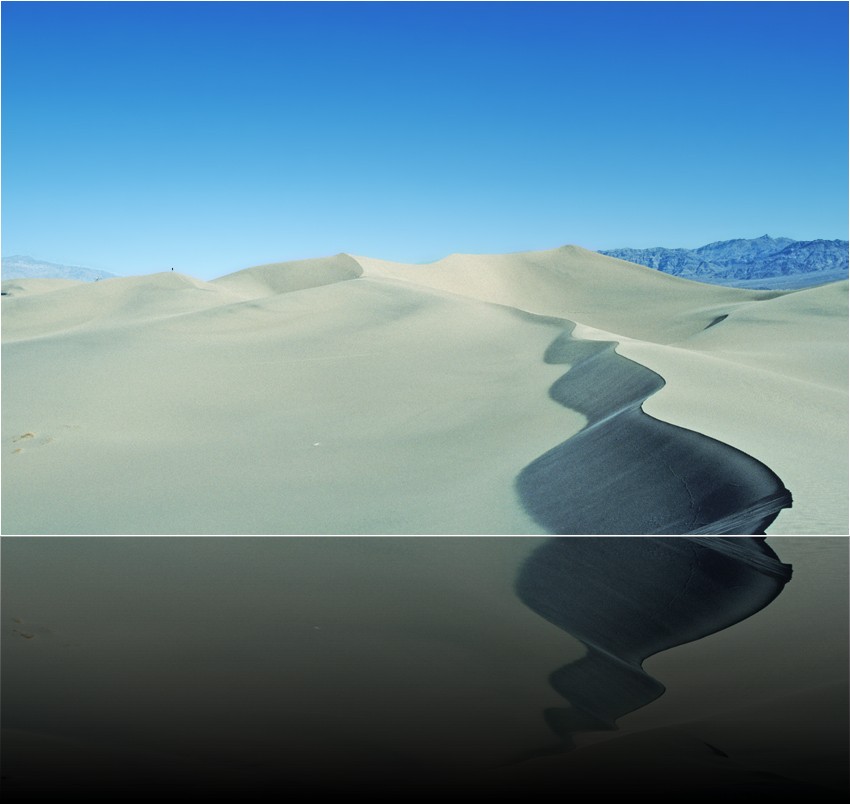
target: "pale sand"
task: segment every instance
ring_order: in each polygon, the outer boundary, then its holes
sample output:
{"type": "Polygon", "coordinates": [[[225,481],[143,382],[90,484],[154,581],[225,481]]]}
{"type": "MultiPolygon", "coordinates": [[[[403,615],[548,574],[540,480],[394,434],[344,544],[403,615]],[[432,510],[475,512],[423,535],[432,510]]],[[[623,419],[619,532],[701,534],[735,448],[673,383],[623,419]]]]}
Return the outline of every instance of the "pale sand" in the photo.
{"type": "MultiPolygon", "coordinates": [[[[787,538],[768,540],[783,562],[793,565],[793,578],[775,600],[753,616],[701,640],[662,651],[645,662],[645,670],[667,688],[663,696],[620,720],[621,731],[578,734],[576,751],[552,754],[561,744],[545,723],[545,710],[566,705],[550,684],[552,672],[584,655],[584,645],[520,601],[513,588],[526,559],[551,541],[536,538],[494,539],[56,539],[31,538],[3,540],[4,788],[21,793],[81,788],[164,790],[175,784],[288,787],[333,785],[399,788],[408,796],[444,781],[487,791],[509,785],[578,795],[608,784],[680,785],[691,793],[706,785],[768,779],[790,790],[795,783],[839,790],[847,786],[847,539],[787,538]]],[[[621,606],[646,582],[612,560],[610,551],[604,555],[621,606]]],[[[670,607],[689,605],[674,593],[670,607]]]]}
{"type": "Polygon", "coordinates": [[[511,311],[424,289],[369,279],[339,282],[304,291],[261,295],[240,278],[241,295],[230,289],[230,278],[207,284],[168,274],[75,287],[61,297],[49,294],[12,300],[19,307],[3,316],[8,335],[4,360],[4,533],[543,533],[523,510],[512,488],[517,471],[585,421],[552,402],[545,391],[564,369],[542,363],[542,354],[561,329],[556,324],[525,320],[511,311]],[[35,437],[14,441],[30,431],[35,437]]]}
{"type": "Polygon", "coordinates": [[[574,336],[619,342],[618,352],[654,370],[666,380],[666,386],[643,403],[643,410],[656,418],[711,436],[758,459],[779,475],[794,496],[794,508],[782,512],[767,532],[779,534],[847,534],[848,526],[848,344],[847,281],[789,293],[747,291],[692,282],[571,246],[553,251],[511,255],[454,255],[429,266],[409,266],[359,258],[367,273],[395,277],[542,314],[567,318],[578,323],[574,336]]]}
{"type": "Polygon", "coordinates": [[[667,384],[641,405],[650,415],[733,446],[772,469],[793,495],[793,509],[782,511],[767,533],[847,534],[847,281],[787,294],[704,286],[570,246],[552,251],[507,255],[452,256],[422,267],[347,255],[255,268],[205,283],[173,272],[83,284],[13,279],[3,300],[3,531],[7,533],[332,533],[537,534],[549,527],[525,510],[515,485],[525,467],[581,430],[587,420],[547,395],[569,366],[545,363],[547,348],[575,321],[575,336],[619,342],[617,351],[661,374],[667,384]]]}

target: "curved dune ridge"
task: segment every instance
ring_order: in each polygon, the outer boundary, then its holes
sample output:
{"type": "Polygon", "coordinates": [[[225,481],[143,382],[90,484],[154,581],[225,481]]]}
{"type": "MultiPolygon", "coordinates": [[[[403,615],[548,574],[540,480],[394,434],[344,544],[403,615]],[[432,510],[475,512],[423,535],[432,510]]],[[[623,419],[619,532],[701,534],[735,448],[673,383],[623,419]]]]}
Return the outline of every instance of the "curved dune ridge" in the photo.
{"type": "Polygon", "coordinates": [[[540,315],[553,316],[599,328],[608,332],[661,344],[671,343],[699,332],[721,315],[742,304],[776,298],[782,292],[741,290],[683,280],[645,267],[601,255],[576,246],[565,246],[554,250],[492,255],[454,254],[427,265],[406,265],[357,256],[366,276],[397,279],[519,309],[540,315]]]}
{"type": "Polygon", "coordinates": [[[240,300],[237,295],[221,292],[212,285],[177,272],[162,272],[156,274],[108,279],[95,282],[72,282],[68,280],[11,280],[10,304],[4,308],[3,339],[6,343],[86,331],[97,333],[105,329],[129,326],[147,326],[159,320],[196,313],[202,310],[240,300]],[[51,283],[45,289],[41,283],[51,283]]]}
{"type": "Polygon", "coordinates": [[[570,370],[551,387],[550,395],[558,402],[587,416],[586,427],[524,468],[517,478],[517,488],[524,506],[552,533],[571,534],[760,534],[774,520],[782,508],[791,507],[791,495],[771,469],[742,452],[703,435],[653,419],[642,412],[641,403],[665,385],[661,376],[615,353],[613,342],[573,340],[568,329],[546,350],[546,363],[570,363],[570,370]]]}
{"type": "MultiPolygon", "coordinates": [[[[794,292],[746,291],[685,280],[572,246],[549,251],[502,255],[454,255],[426,266],[412,266],[358,257],[367,275],[383,276],[421,284],[547,316],[556,316],[576,323],[574,337],[617,343],[616,352],[662,376],[664,386],[643,401],[639,408],[654,419],[701,434],[739,451],[725,453],[747,475],[745,456],[750,456],[762,466],[751,476],[763,492],[741,506],[741,520],[731,511],[717,520],[718,533],[759,532],[748,528],[760,519],[766,525],[790,500],[777,481],[794,490],[794,506],[770,523],[771,534],[845,534],[850,526],[847,489],[850,476],[848,469],[848,284],[847,280],[794,292]]],[[[532,502],[535,517],[543,515],[555,531],[565,523],[559,496],[532,502]]],[[[570,397],[579,392],[579,383],[570,381],[567,374],[551,393],[571,387],[570,397]]],[[[610,407],[593,389],[588,406],[610,407]]],[[[610,377],[630,371],[623,361],[610,377]]],[[[552,486],[564,493],[563,483],[552,486]]],[[[598,478],[607,484],[604,470],[598,478]]]]}
{"type": "Polygon", "coordinates": [[[281,263],[275,263],[250,268],[213,280],[213,285],[253,298],[260,298],[282,293],[287,293],[358,278],[363,275],[363,269],[355,259],[346,254],[339,254],[332,257],[310,259],[281,263]]]}
{"type": "Polygon", "coordinates": [[[4,531],[25,533],[700,533],[845,533],[847,529],[847,282],[787,293],[743,290],[698,284],[571,246],[549,251],[501,255],[454,255],[429,265],[406,265],[346,254],[249,268],[206,283],[175,272],[104,280],[95,283],[13,280],[3,284],[3,433],[4,531]],[[790,500],[784,486],[794,491],[794,507],[774,516],[790,500]]]}
{"type": "Polygon", "coordinates": [[[37,334],[44,335],[85,327],[96,327],[107,323],[122,324],[136,322],[147,324],[157,319],[187,315],[226,305],[252,301],[356,278],[363,274],[360,266],[349,256],[341,254],[336,256],[260,266],[240,271],[210,282],[205,282],[178,272],[168,272],[103,280],[98,282],[73,282],[69,280],[10,280],[2,285],[17,305],[11,326],[4,328],[4,341],[37,334]],[[43,293],[60,291],[62,296],[54,297],[56,304],[44,304],[43,293]]]}
{"type": "Polygon", "coordinates": [[[656,653],[699,639],[740,622],[771,603],[791,578],[791,566],[782,563],[762,538],[667,538],[605,539],[601,538],[554,538],[537,549],[522,565],[514,586],[520,599],[538,614],[581,641],[588,649],[587,655],[555,671],[550,678],[551,686],[572,705],[569,709],[551,708],[544,713],[547,723],[569,748],[575,733],[615,729],[617,719],[652,702],[666,691],[662,684],[642,670],[643,661],[656,653]]]}

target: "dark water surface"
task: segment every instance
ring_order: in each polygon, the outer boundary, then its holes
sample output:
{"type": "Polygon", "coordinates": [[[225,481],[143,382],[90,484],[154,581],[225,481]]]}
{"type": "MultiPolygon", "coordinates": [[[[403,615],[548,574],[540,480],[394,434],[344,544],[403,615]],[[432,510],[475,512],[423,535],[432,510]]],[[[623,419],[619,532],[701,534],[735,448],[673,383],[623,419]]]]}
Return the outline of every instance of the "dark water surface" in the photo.
{"type": "Polygon", "coordinates": [[[4,793],[25,800],[76,794],[104,800],[144,799],[167,794],[206,799],[323,793],[432,799],[450,792],[473,798],[502,792],[594,796],[606,777],[674,787],[684,796],[741,784],[767,789],[842,791],[846,774],[847,540],[775,539],[687,538],[28,538],[2,540],[2,676],[4,793]]]}

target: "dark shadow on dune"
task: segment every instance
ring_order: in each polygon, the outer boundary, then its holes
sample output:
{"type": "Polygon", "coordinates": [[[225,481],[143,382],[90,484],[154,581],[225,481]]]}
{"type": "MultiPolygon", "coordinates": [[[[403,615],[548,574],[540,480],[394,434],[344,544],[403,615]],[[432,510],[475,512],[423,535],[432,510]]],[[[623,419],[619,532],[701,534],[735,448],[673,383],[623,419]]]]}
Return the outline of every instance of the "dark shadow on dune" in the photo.
{"type": "Polygon", "coordinates": [[[665,687],[641,668],[644,660],[653,654],[705,637],[750,617],[777,597],[791,577],[791,566],[782,563],[762,538],[689,537],[685,538],[620,538],[572,537],[551,539],[531,554],[519,571],[515,584],[517,596],[533,611],[582,642],[589,650],[584,657],[555,671],[550,677],[551,686],[572,705],[568,708],[552,708],[543,713],[548,724],[568,748],[574,733],[615,729],[617,719],[648,704],[663,694],[665,687]]]}
{"type": "Polygon", "coordinates": [[[546,363],[570,363],[571,369],[550,388],[550,396],[559,403],[585,415],[589,421],[583,430],[523,468],[515,483],[524,509],[547,530],[556,534],[762,534],[782,508],[791,507],[791,495],[776,474],[748,454],[704,435],[654,419],[642,411],[641,403],[666,384],[660,375],[616,353],[614,342],[574,340],[569,329],[556,339],[545,353],[546,363]]]}
{"type": "Polygon", "coordinates": [[[722,322],[728,318],[727,313],[722,315],[718,316],[712,320],[709,324],[704,327],[704,331],[722,322]]]}

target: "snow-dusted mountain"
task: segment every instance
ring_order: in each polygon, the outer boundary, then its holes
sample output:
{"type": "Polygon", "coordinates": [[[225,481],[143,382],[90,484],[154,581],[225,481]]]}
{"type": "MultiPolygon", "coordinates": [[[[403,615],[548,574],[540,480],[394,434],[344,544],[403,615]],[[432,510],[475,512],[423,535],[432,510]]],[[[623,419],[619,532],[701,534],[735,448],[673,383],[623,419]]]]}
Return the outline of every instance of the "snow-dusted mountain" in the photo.
{"type": "Polygon", "coordinates": [[[2,279],[43,278],[57,278],[84,281],[94,281],[98,279],[110,278],[117,275],[104,271],[77,266],[71,266],[56,264],[19,255],[19,256],[2,257],[2,279]]]}
{"type": "Polygon", "coordinates": [[[758,238],[720,241],[693,249],[676,248],[622,249],[605,250],[600,253],[657,269],[670,274],[709,283],[745,287],[753,289],[794,289],[848,278],[848,241],[838,240],[797,241],[787,238],[775,238],[765,235],[758,238]]]}

